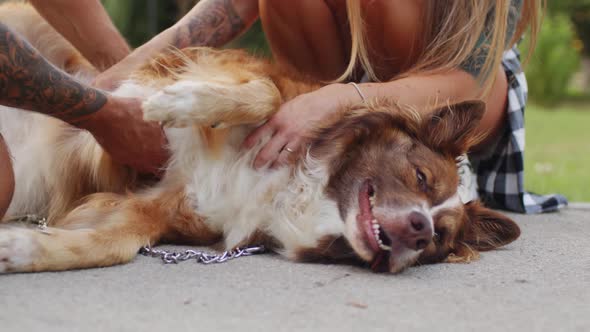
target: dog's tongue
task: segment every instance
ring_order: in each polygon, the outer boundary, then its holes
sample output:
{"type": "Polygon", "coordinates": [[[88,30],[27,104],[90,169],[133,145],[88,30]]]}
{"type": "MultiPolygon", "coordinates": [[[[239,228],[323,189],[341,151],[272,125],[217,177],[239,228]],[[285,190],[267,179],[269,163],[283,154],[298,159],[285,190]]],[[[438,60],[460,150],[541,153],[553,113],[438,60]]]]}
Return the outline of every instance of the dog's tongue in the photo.
{"type": "Polygon", "coordinates": [[[368,190],[369,192],[369,184],[365,182],[360,190],[358,200],[359,198],[359,203],[360,213],[364,220],[365,219],[369,218],[369,220],[372,220],[373,218],[371,211],[371,209],[369,195],[368,190]]]}
{"type": "Polygon", "coordinates": [[[388,272],[389,270],[389,260],[391,252],[383,250],[379,250],[375,255],[372,262],[371,263],[371,269],[375,272],[388,272]]]}

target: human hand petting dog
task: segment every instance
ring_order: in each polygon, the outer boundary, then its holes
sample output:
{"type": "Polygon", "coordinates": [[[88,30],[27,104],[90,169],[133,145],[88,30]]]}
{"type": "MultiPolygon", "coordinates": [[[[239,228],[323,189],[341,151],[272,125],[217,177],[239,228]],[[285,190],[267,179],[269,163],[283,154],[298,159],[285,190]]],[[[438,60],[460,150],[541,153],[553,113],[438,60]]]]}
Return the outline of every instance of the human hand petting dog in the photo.
{"type": "Polygon", "coordinates": [[[287,164],[293,161],[290,155],[301,150],[311,133],[321,125],[342,115],[341,111],[344,105],[360,101],[361,97],[352,85],[336,83],[325,86],[312,92],[300,95],[282,105],[279,110],[264,124],[252,132],[244,141],[243,148],[249,149],[253,147],[264,137],[271,136],[270,140],[264,145],[256,157],[254,163],[254,168],[259,169],[269,164],[272,169],[287,164]]]}
{"type": "Polygon", "coordinates": [[[52,64],[20,35],[4,24],[0,23],[0,49],[4,50],[0,59],[0,67],[5,68],[0,86],[0,104],[47,115],[91,132],[96,139],[117,162],[130,166],[143,173],[157,173],[167,158],[165,147],[166,138],[158,124],[145,122],[142,118],[141,101],[137,99],[116,97],[104,91],[92,87],[70,75],[52,64]]]}
{"type": "Polygon", "coordinates": [[[169,157],[166,147],[167,141],[162,128],[156,123],[144,121],[141,106],[142,100],[135,98],[122,98],[108,95],[107,103],[101,109],[76,125],[91,132],[98,142],[109,154],[113,159],[122,164],[127,165],[142,173],[159,174],[162,167],[169,157]]]}

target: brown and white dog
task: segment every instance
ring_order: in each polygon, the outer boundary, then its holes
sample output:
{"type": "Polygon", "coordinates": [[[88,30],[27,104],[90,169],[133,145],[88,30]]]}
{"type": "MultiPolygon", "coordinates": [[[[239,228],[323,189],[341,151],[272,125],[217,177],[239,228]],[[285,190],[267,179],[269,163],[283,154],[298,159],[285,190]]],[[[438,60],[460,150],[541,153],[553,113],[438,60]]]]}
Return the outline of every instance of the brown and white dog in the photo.
{"type": "MultiPolygon", "coordinates": [[[[291,166],[274,169],[255,170],[252,166],[253,159],[268,137],[248,152],[238,148],[246,135],[275,112],[280,103],[321,86],[266,61],[254,58],[241,51],[192,48],[163,54],[137,72],[116,91],[115,95],[145,98],[144,118],[165,124],[172,157],[160,182],[143,188],[131,171],[113,162],[88,133],[42,115],[4,108],[0,110],[0,131],[5,137],[14,159],[17,189],[6,218],[32,213],[47,216],[50,227],[45,231],[14,225],[0,227],[0,272],[50,271],[107,266],[124,263],[133,259],[141,246],[160,243],[221,244],[226,248],[261,243],[290,259],[298,261],[354,261],[367,264],[376,271],[398,272],[412,264],[448,261],[465,262],[477,258],[479,250],[490,250],[511,242],[519,236],[519,227],[508,218],[475,202],[464,205],[459,198],[456,159],[475,142],[474,131],[485,108],[480,101],[442,107],[428,117],[384,99],[343,107],[342,116],[319,128],[310,140],[309,147],[295,156],[291,166]]],[[[0,8],[0,19],[24,36],[54,63],[72,74],[91,75],[94,71],[82,57],[28,6],[11,4],[0,8]]]]}

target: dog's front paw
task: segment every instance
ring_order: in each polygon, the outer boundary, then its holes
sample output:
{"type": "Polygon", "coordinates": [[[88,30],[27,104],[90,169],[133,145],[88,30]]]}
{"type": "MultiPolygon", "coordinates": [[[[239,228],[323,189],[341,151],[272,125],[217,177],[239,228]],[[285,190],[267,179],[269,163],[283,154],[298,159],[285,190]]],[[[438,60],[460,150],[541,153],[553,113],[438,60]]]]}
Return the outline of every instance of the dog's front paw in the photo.
{"type": "Polygon", "coordinates": [[[31,230],[16,228],[0,228],[0,273],[17,272],[23,272],[29,270],[33,262],[33,255],[37,246],[31,230]]]}
{"type": "Polygon", "coordinates": [[[148,98],[143,104],[144,119],[148,121],[156,121],[167,127],[185,127],[193,124],[206,125],[214,125],[214,120],[210,118],[210,109],[215,107],[215,100],[218,99],[209,83],[189,81],[179,81],[167,87],[148,98]]]}

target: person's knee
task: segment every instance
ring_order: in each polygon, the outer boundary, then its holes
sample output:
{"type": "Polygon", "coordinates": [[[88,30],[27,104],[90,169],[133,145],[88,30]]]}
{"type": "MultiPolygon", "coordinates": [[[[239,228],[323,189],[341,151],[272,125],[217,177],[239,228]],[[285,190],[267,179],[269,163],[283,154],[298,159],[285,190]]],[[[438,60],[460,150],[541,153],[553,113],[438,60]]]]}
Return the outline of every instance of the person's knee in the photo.
{"type": "Polygon", "coordinates": [[[11,161],[9,152],[7,147],[3,138],[0,133],[0,220],[3,217],[10,204],[14,192],[15,184],[14,174],[11,161]]]}

